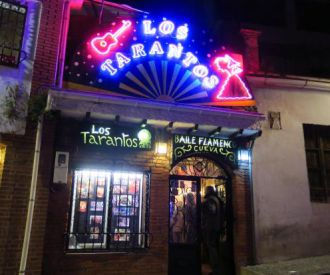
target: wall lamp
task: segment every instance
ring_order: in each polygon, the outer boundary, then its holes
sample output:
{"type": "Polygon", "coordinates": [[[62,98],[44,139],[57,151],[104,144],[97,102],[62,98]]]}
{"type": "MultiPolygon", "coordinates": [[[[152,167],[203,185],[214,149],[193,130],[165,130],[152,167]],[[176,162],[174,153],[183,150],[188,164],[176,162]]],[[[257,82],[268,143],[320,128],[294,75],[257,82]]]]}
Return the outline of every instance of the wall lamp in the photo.
{"type": "Polygon", "coordinates": [[[250,151],[249,150],[245,150],[241,149],[242,150],[238,150],[238,161],[243,161],[245,162],[250,161],[251,157],[250,155],[250,151]]]}
{"type": "Polygon", "coordinates": [[[167,153],[167,142],[161,141],[162,142],[157,142],[156,144],[155,153],[161,155],[163,155],[167,153]]]}

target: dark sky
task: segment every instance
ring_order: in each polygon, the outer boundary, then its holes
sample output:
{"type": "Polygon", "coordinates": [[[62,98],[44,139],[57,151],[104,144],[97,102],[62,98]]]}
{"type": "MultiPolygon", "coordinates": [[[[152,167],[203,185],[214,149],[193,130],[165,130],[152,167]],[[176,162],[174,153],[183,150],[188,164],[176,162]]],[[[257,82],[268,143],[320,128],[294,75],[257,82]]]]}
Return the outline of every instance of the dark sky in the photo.
{"type": "Polygon", "coordinates": [[[191,1],[185,0],[157,0],[120,0],[119,3],[127,4],[131,6],[151,13],[157,16],[167,16],[172,18],[176,18],[182,20],[192,20],[195,22],[206,22],[211,20],[214,21],[220,19],[220,14],[219,5],[214,4],[222,1],[218,1],[210,0],[189,0],[191,1]]]}

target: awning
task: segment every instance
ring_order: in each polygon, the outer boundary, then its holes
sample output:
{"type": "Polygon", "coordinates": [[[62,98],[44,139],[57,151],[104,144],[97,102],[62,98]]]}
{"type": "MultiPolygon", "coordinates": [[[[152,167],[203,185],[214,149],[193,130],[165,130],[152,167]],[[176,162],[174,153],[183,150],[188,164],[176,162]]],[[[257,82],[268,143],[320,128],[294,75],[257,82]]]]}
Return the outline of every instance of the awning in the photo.
{"type": "Polygon", "coordinates": [[[147,119],[147,124],[156,128],[167,128],[174,133],[188,133],[193,131],[195,135],[209,135],[225,137],[251,137],[260,135],[260,129],[255,127],[258,122],[264,119],[264,115],[256,112],[239,111],[227,108],[222,108],[206,106],[197,106],[156,100],[121,97],[82,91],[62,90],[50,89],[48,99],[48,110],[60,110],[62,116],[83,119],[87,112],[92,119],[119,120],[125,122],[138,124],[147,119]]]}

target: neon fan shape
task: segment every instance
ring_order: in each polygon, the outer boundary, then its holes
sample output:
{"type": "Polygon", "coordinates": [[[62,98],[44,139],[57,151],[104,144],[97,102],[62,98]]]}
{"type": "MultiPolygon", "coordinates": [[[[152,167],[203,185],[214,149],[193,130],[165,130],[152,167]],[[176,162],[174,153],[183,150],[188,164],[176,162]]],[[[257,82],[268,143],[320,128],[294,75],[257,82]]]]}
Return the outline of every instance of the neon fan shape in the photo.
{"type": "Polygon", "coordinates": [[[201,80],[195,77],[192,72],[181,64],[173,61],[161,60],[153,60],[144,62],[130,68],[121,79],[119,86],[121,94],[125,94],[131,96],[164,100],[168,101],[184,103],[215,105],[222,106],[237,105],[251,105],[252,100],[252,96],[242,79],[238,75],[241,69],[232,59],[225,60],[225,64],[229,63],[230,71],[222,64],[224,68],[220,67],[220,63],[221,59],[215,59],[214,64],[219,66],[219,70],[224,70],[219,72],[220,83],[215,90],[210,90],[203,88],[201,80]]]}
{"type": "Polygon", "coordinates": [[[124,93],[134,96],[180,102],[185,103],[190,103],[207,100],[209,96],[207,90],[201,88],[201,81],[194,76],[192,72],[180,64],[174,62],[170,62],[166,60],[154,60],[141,63],[134,67],[125,74],[119,85],[120,90],[124,93]]]}

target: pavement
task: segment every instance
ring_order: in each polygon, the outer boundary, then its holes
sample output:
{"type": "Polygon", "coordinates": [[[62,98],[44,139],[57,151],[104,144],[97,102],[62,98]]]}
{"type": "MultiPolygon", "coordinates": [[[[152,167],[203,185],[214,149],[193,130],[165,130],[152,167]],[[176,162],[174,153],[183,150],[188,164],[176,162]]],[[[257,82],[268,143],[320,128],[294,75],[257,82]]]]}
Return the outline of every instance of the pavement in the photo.
{"type": "Polygon", "coordinates": [[[323,256],[299,259],[287,261],[282,261],[274,263],[251,266],[242,267],[241,270],[240,275],[330,275],[330,255],[323,256]]]}

